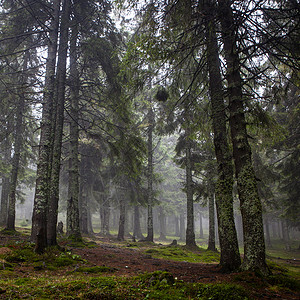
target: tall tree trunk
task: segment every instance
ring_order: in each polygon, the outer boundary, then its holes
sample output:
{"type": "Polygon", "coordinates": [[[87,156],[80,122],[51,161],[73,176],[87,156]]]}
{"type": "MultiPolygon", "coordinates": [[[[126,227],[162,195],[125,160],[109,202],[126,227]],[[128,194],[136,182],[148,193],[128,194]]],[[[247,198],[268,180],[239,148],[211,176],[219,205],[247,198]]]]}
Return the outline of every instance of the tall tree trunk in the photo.
{"type": "Polygon", "coordinates": [[[150,106],[148,113],[148,119],[149,123],[148,132],[148,140],[147,144],[148,152],[148,172],[147,177],[148,185],[147,214],[147,235],[146,240],[149,241],[153,242],[154,233],[153,226],[153,172],[153,140],[154,118],[154,113],[151,107],[150,106]]]}
{"type": "Polygon", "coordinates": [[[200,211],[199,215],[199,219],[200,233],[199,238],[202,239],[204,238],[203,225],[202,218],[202,214],[200,211]]]}
{"type": "Polygon", "coordinates": [[[186,169],[186,184],[187,206],[187,216],[186,237],[186,245],[189,246],[196,246],[195,238],[194,225],[194,211],[193,190],[192,174],[191,149],[191,144],[189,135],[189,131],[187,131],[186,136],[186,169]]]}
{"type": "Polygon", "coordinates": [[[47,231],[47,245],[49,246],[58,244],[57,243],[56,235],[59,195],[59,185],[61,161],[61,154],[63,130],[64,118],[65,91],[66,73],[66,68],[68,44],[70,8],[71,5],[70,0],[64,0],[63,3],[60,33],[57,68],[57,98],[56,119],[52,161],[50,188],[50,194],[48,206],[47,231]]]}
{"type": "Polygon", "coordinates": [[[15,230],[16,196],[17,185],[18,181],[18,177],[20,162],[21,153],[23,149],[23,138],[24,128],[23,115],[25,107],[25,91],[27,83],[28,77],[26,71],[28,67],[30,53],[27,50],[24,55],[23,67],[23,73],[21,80],[21,88],[22,90],[19,96],[19,101],[17,106],[16,115],[16,120],[14,134],[14,153],[12,159],[12,165],[10,181],[9,192],[9,198],[7,219],[6,228],[8,230],[15,230]]]}
{"type": "MultiPolygon", "coordinates": [[[[0,226],[6,226],[7,222],[8,204],[10,185],[10,177],[8,173],[4,173],[2,177],[1,201],[0,218],[0,226]]],[[[4,160],[5,166],[8,166],[11,162],[11,156],[12,146],[10,138],[10,136],[7,136],[4,141],[3,143],[4,149],[4,160]]],[[[9,128],[13,125],[11,123],[11,119],[10,117],[7,123],[7,128],[9,128]]]]}
{"type": "Polygon", "coordinates": [[[53,8],[53,18],[51,24],[51,28],[48,41],[48,55],[46,65],[45,85],[43,99],[43,104],[39,150],[39,155],[37,167],[36,186],[32,219],[31,240],[40,244],[36,245],[36,252],[43,252],[47,242],[47,231],[46,227],[47,221],[47,207],[49,198],[50,164],[50,158],[53,146],[51,136],[52,138],[52,132],[53,104],[55,80],[55,73],[56,57],[58,33],[59,22],[60,0],[54,0],[52,4],[53,8]]]}
{"type": "Polygon", "coordinates": [[[221,253],[220,264],[222,270],[227,271],[237,270],[240,266],[241,262],[238,245],[237,236],[234,220],[233,205],[233,170],[232,157],[229,145],[226,122],[227,116],[226,116],[220,64],[216,32],[213,13],[215,10],[211,4],[211,0],[206,0],[206,32],[207,54],[209,74],[209,86],[211,101],[215,151],[218,167],[218,175],[216,187],[216,204],[218,223],[218,229],[221,253]]]}
{"type": "Polygon", "coordinates": [[[264,219],[265,230],[266,236],[266,245],[269,247],[273,246],[271,245],[270,230],[270,226],[269,217],[266,215],[264,219]]]}
{"type": "Polygon", "coordinates": [[[79,204],[80,210],[79,208],[80,225],[80,229],[81,233],[87,235],[89,234],[88,225],[88,218],[87,203],[87,199],[89,196],[88,188],[85,184],[81,183],[80,188],[79,204]]]}
{"type": "Polygon", "coordinates": [[[175,236],[180,237],[180,233],[179,220],[178,216],[174,215],[175,230],[175,236]]]}
{"type": "Polygon", "coordinates": [[[180,213],[179,219],[180,235],[179,233],[180,239],[181,240],[183,240],[181,241],[185,240],[185,217],[184,213],[180,213]]]}
{"type": "Polygon", "coordinates": [[[77,20],[74,20],[71,30],[70,49],[70,90],[71,94],[70,105],[70,130],[69,163],[69,186],[68,193],[67,216],[67,235],[74,240],[82,241],[80,230],[78,198],[79,198],[79,159],[78,155],[79,137],[79,129],[78,125],[79,119],[79,76],[77,62],[77,49],[78,29],[77,20]]]}
{"type": "Polygon", "coordinates": [[[109,229],[110,210],[110,205],[109,200],[108,198],[104,198],[103,201],[101,209],[102,213],[101,224],[101,232],[104,236],[108,236],[110,234],[109,229]]]}
{"type": "Polygon", "coordinates": [[[134,207],[134,220],[133,233],[133,237],[136,239],[140,239],[140,240],[144,239],[144,237],[141,230],[140,219],[140,214],[139,207],[140,206],[136,205],[134,207]]]}
{"type": "Polygon", "coordinates": [[[242,266],[243,270],[258,270],[265,274],[269,273],[265,257],[265,247],[262,216],[262,205],[258,193],[257,184],[252,163],[251,150],[248,139],[244,109],[242,86],[242,81],[240,73],[240,64],[236,42],[236,23],[234,20],[231,5],[231,1],[227,0],[218,1],[219,5],[219,17],[222,29],[222,36],[224,44],[224,53],[227,66],[227,76],[230,118],[231,137],[233,148],[233,153],[241,211],[243,221],[244,243],[244,260],[242,266]]]}
{"type": "Polygon", "coordinates": [[[166,217],[163,209],[160,205],[159,209],[159,213],[158,218],[159,216],[160,233],[159,240],[163,241],[167,240],[166,235],[166,217]]]}
{"type": "Polygon", "coordinates": [[[125,226],[126,212],[125,197],[123,189],[119,198],[119,204],[120,214],[119,223],[118,236],[118,240],[122,241],[124,240],[125,230],[125,226]]]}
{"type": "Polygon", "coordinates": [[[209,233],[208,246],[208,250],[215,251],[216,251],[215,240],[215,207],[214,194],[212,190],[213,189],[210,189],[209,194],[209,233]]]}

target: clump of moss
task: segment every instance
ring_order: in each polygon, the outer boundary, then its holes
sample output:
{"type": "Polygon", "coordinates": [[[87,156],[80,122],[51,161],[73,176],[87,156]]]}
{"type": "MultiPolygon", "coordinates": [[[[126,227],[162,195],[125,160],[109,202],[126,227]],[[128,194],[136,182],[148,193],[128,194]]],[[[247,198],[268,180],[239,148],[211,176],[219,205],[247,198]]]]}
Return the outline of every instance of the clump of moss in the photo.
{"type": "Polygon", "coordinates": [[[279,273],[281,274],[276,274],[268,276],[267,279],[268,283],[274,286],[279,286],[277,287],[289,289],[293,291],[299,292],[300,290],[300,284],[299,280],[296,279],[283,273],[279,273]]]}

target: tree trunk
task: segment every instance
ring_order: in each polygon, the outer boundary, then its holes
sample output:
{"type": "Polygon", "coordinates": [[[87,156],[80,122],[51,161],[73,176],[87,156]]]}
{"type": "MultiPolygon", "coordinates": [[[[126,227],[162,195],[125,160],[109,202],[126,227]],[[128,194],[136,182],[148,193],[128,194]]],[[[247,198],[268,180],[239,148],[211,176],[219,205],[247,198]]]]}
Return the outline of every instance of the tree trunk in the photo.
{"type": "Polygon", "coordinates": [[[21,79],[21,85],[22,90],[19,99],[16,112],[16,120],[14,134],[14,148],[13,146],[14,153],[12,159],[12,165],[9,189],[9,198],[7,219],[6,228],[8,230],[15,230],[15,215],[16,209],[15,211],[16,201],[16,194],[18,179],[18,174],[19,170],[21,153],[23,148],[23,137],[22,137],[24,130],[24,125],[23,119],[24,119],[23,115],[25,107],[25,91],[28,78],[26,71],[28,67],[30,53],[27,50],[24,55],[23,68],[24,73],[21,79]]]}
{"type": "Polygon", "coordinates": [[[203,227],[202,217],[202,213],[200,211],[199,215],[199,219],[200,233],[199,238],[202,239],[204,238],[203,227]]]}
{"type": "Polygon", "coordinates": [[[135,205],[134,208],[134,220],[133,233],[133,237],[136,239],[143,240],[144,238],[144,237],[141,230],[140,221],[140,215],[139,206],[135,205]]]}
{"type": "Polygon", "coordinates": [[[32,219],[31,240],[37,243],[37,236],[40,236],[39,241],[43,244],[36,247],[42,251],[43,251],[47,241],[47,232],[46,228],[47,220],[46,215],[49,196],[50,167],[50,158],[53,146],[51,136],[52,138],[52,132],[53,102],[54,95],[55,75],[56,56],[59,20],[60,0],[53,0],[53,18],[51,24],[51,30],[49,34],[48,52],[48,56],[46,64],[45,87],[44,88],[42,117],[39,150],[39,155],[37,167],[36,186],[32,219]],[[44,235],[41,237],[41,232],[44,235]]]}
{"type": "Polygon", "coordinates": [[[101,221],[101,233],[105,236],[111,235],[110,234],[109,226],[110,212],[110,205],[109,200],[107,197],[105,200],[104,198],[101,208],[101,212],[102,210],[101,216],[102,214],[101,221]]]}
{"type": "MultiPolygon", "coordinates": [[[[1,200],[0,221],[0,226],[6,226],[7,222],[8,203],[10,186],[10,181],[9,174],[5,173],[2,178],[1,200]]],[[[11,162],[11,157],[12,145],[10,140],[10,136],[7,136],[4,141],[3,143],[4,149],[4,159],[5,167],[9,167],[8,166],[11,162]]],[[[9,128],[13,125],[11,123],[11,119],[10,117],[7,123],[7,128],[9,128]]]]}
{"type": "Polygon", "coordinates": [[[57,67],[57,96],[56,119],[53,150],[50,187],[50,194],[48,206],[47,225],[47,245],[49,246],[57,244],[57,233],[56,235],[59,194],[59,185],[61,161],[61,154],[63,130],[64,118],[65,91],[66,71],[66,66],[67,58],[69,25],[70,9],[70,0],[63,0],[63,7],[61,23],[57,67]]]}
{"type": "Polygon", "coordinates": [[[258,193],[257,184],[252,164],[251,149],[248,140],[244,110],[242,87],[242,81],[240,73],[240,64],[236,42],[236,26],[231,7],[231,1],[227,0],[218,1],[220,10],[219,14],[222,30],[222,36],[224,44],[224,53],[227,66],[227,72],[226,77],[228,85],[228,91],[229,101],[231,138],[233,147],[233,153],[241,211],[243,221],[244,243],[244,260],[242,266],[243,270],[258,270],[264,274],[269,273],[265,258],[265,247],[262,216],[262,205],[258,193]]]}
{"type": "Polygon", "coordinates": [[[214,194],[212,190],[210,190],[209,195],[209,233],[208,246],[208,250],[215,251],[216,251],[215,240],[215,207],[214,194]]]}
{"type": "Polygon", "coordinates": [[[175,236],[180,237],[180,231],[179,220],[178,216],[174,215],[175,230],[175,236]]]}
{"type": "Polygon", "coordinates": [[[166,241],[167,240],[166,235],[166,217],[162,207],[160,205],[159,209],[159,213],[158,218],[159,216],[160,233],[159,240],[164,241],[166,241]]]}
{"type": "Polygon", "coordinates": [[[88,218],[87,203],[87,199],[89,195],[88,190],[88,188],[83,184],[81,184],[80,187],[79,207],[80,207],[79,211],[80,229],[81,233],[87,235],[89,234],[88,225],[88,218]]]}
{"type": "Polygon", "coordinates": [[[119,197],[119,204],[120,214],[119,223],[118,236],[118,240],[122,241],[126,238],[124,238],[125,232],[125,227],[126,211],[125,198],[123,192],[125,191],[121,191],[121,195],[119,197]]]}
{"type": "Polygon", "coordinates": [[[270,230],[269,217],[267,216],[265,216],[264,221],[265,228],[266,238],[266,244],[268,247],[272,247],[271,242],[270,234],[270,230]]]}
{"type": "Polygon", "coordinates": [[[179,222],[180,232],[179,237],[180,235],[180,240],[184,241],[185,239],[185,217],[184,213],[180,213],[179,222]]]}
{"type": "Polygon", "coordinates": [[[148,113],[148,119],[149,123],[148,132],[148,141],[147,145],[148,151],[148,172],[147,176],[148,184],[148,188],[147,215],[147,235],[146,240],[152,242],[153,242],[154,233],[153,226],[153,207],[152,209],[153,203],[153,140],[154,118],[154,113],[151,107],[150,106],[148,113]]]}
{"type": "Polygon", "coordinates": [[[68,193],[67,216],[67,234],[70,239],[81,241],[82,239],[80,231],[78,200],[79,196],[79,159],[78,155],[79,137],[79,129],[78,125],[79,119],[79,76],[77,62],[77,49],[78,29],[77,20],[74,20],[72,27],[70,45],[70,90],[71,94],[70,105],[70,135],[69,158],[69,186],[68,193]]]}
{"type": "Polygon", "coordinates": [[[194,225],[194,211],[193,190],[192,174],[191,159],[191,146],[189,134],[189,130],[186,134],[187,138],[186,139],[186,184],[187,206],[187,216],[186,237],[186,245],[189,246],[196,246],[195,238],[194,225]]]}
{"type": "Polygon", "coordinates": [[[223,271],[229,271],[237,270],[241,263],[239,252],[236,229],[234,221],[232,188],[233,190],[233,170],[232,157],[229,146],[226,122],[226,116],[223,90],[220,63],[216,33],[213,13],[215,10],[210,0],[206,1],[206,32],[207,54],[209,74],[209,86],[211,101],[215,151],[218,167],[218,175],[216,187],[216,203],[218,223],[218,229],[221,253],[220,264],[223,271]]]}

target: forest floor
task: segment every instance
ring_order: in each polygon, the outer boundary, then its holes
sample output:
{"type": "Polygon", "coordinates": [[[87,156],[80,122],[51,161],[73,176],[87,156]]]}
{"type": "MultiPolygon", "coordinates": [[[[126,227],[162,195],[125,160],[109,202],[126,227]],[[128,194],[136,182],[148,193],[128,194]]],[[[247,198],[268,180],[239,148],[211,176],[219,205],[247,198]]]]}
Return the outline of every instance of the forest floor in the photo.
{"type": "Polygon", "coordinates": [[[85,244],[73,244],[64,239],[59,242],[64,252],[55,252],[55,263],[49,261],[50,254],[41,258],[34,254],[29,243],[29,236],[25,234],[17,235],[8,235],[0,234],[0,263],[2,258],[3,268],[0,267],[0,299],[21,299],[25,298],[34,299],[72,299],[232,299],[300,299],[299,283],[300,267],[300,253],[295,250],[290,253],[290,257],[268,257],[268,262],[273,274],[267,278],[250,272],[246,272],[225,274],[220,272],[218,265],[219,253],[210,252],[201,248],[187,249],[183,245],[171,246],[167,244],[125,241],[121,243],[114,238],[105,238],[96,235],[91,239],[87,239],[85,244]],[[91,294],[90,290],[96,277],[109,278],[116,282],[120,279],[128,280],[112,294],[108,294],[97,287],[97,294],[91,294]],[[180,293],[174,295],[168,294],[168,289],[172,287],[174,292],[181,281],[180,293]],[[185,289],[195,289],[197,284],[197,289],[206,289],[201,295],[199,291],[191,294],[185,289]],[[85,288],[78,283],[84,279],[85,285],[91,287],[84,293],[85,288]],[[59,291],[50,293],[49,288],[56,286],[59,291]],[[218,292],[207,289],[213,286],[218,286],[218,292]],[[129,280],[134,278],[134,282],[140,281],[138,287],[129,280]],[[68,282],[68,290],[60,284],[68,282]],[[238,297],[234,296],[241,287],[241,293],[238,297]],[[147,278],[142,274],[150,274],[147,278]],[[80,293],[76,290],[81,286],[80,293]],[[182,284],[189,284],[188,288],[182,284]],[[165,294],[161,291],[165,289],[165,294]]]}

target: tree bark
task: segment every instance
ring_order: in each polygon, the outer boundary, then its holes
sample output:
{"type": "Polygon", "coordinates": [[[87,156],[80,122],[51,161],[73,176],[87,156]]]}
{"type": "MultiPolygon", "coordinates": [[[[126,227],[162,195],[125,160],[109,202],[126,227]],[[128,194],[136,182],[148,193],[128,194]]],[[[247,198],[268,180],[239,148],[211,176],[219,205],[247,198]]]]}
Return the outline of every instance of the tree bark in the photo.
{"type": "Polygon", "coordinates": [[[77,62],[77,48],[78,30],[77,19],[72,24],[70,46],[70,90],[71,94],[70,105],[70,135],[69,158],[69,186],[68,193],[67,216],[67,235],[74,240],[82,241],[80,230],[78,198],[79,200],[79,154],[78,150],[79,142],[79,129],[78,125],[79,119],[79,76],[77,62]]]}
{"type": "Polygon", "coordinates": [[[23,67],[23,72],[26,73],[22,75],[21,82],[21,89],[22,89],[17,107],[16,114],[16,120],[14,134],[14,153],[12,159],[12,165],[10,181],[9,188],[9,198],[7,219],[6,228],[8,230],[15,230],[15,217],[16,209],[15,211],[16,201],[16,193],[18,180],[18,176],[20,163],[21,153],[23,149],[23,136],[24,128],[23,115],[25,107],[25,91],[28,78],[26,71],[28,67],[29,59],[30,52],[27,50],[24,55],[23,67]]]}
{"type": "Polygon", "coordinates": [[[46,215],[49,196],[49,191],[50,171],[51,167],[50,163],[53,144],[51,139],[52,135],[53,102],[54,95],[55,77],[56,54],[57,48],[58,30],[59,22],[60,0],[54,0],[52,4],[53,6],[53,18],[51,24],[51,28],[48,41],[48,55],[46,65],[45,85],[44,89],[43,102],[41,129],[39,148],[39,155],[37,167],[36,186],[32,219],[31,240],[37,243],[37,237],[40,232],[39,240],[44,245],[36,247],[42,251],[43,251],[47,241],[47,232],[46,228],[47,220],[46,215]]]}
{"type": "Polygon", "coordinates": [[[187,206],[187,216],[186,237],[186,245],[189,246],[196,246],[195,238],[194,225],[194,211],[193,190],[192,174],[191,157],[191,144],[189,135],[189,131],[187,129],[186,136],[186,184],[187,206]]]}
{"type": "Polygon", "coordinates": [[[204,238],[203,225],[202,218],[202,214],[200,211],[199,216],[199,221],[200,233],[199,238],[202,239],[204,238]]]}
{"type": "Polygon", "coordinates": [[[241,262],[238,245],[237,236],[234,220],[233,205],[233,196],[232,192],[233,186],[233,170],[232,157],[229,146],[226,122],[226,116],[223,90],[218,46],[213,13],[215,10],[210,0],[206,1],[206,35],[207,53],[209,76],[209,86],[211,101],[215,151],[218,167],[218,175],[216,187],[216,204],[218,223],[218,229],[221,253],[220,264],[223,271],[229,271],[237,270],[240,266],[241,262]]]}
{"type": "Polygon", "coordinates": [[[119,197],[119,206],[120,212],[119,223],[118,236],[118,240],[123,241],[125,238],[125,227],[126,211],[125,198],[124,192],[122,189],[121,194],[119,197]]]}
{"type": "MultiPolygon", "coordinates": [[[[0,220],[0,226],[6,226],[7,222],[8,204],[10,185],[10,177],[7,171],[2,177],[1,201],[0,220]]],[[[10,140],[10,136],[7,136],[4,141],[3,143],[4,149],[4,161],[6,168],[11,162],[11,157],[12,145],[10,140]]],[[[11,123],[11,119],[10,117],[7,123],[7,128],[9,128],[13,125],[11,123]]]]}
{"type": "Polygon", "coordinates": [[[218,1],[219,5],[219,17],[222,29],[222,35],[224,46],[224,52],[227,70],[226,78],[228,85],[228,92],[230,117],[229,121],[230,125],[236,176],[242,217],[243,219],[244,245],[244,260],[242,266],[243,270],[258,270],[264,274],[268,274],[269,270],[266,263],[265,254],[265,247],[262,216],[262,205],[258,193],[257,184],[252,163],[251,150],[248,139],[244,109],[242,86],[242,81],[240,73],[240,64],[236,40],[236,27],[231,6],[231,1],[227,0],[218,1]]]}
{"type": "Polygon", "coordinates": [[[179,219],[180,235],[179,233],[180,240],[183,240],[181,241],[185,240],[185,217],[184,213],[180,213],[179,219]]]}
{"type": "Polygon", "coordinates": [[[148,113],[148,119],[149,123],[148,132],[148,140],[147,144],[148,152],[148,173],[147,175],[148,187],[147,214],[147,235],[146,240],[152,242],[153,242],[154,233],[153,226],[153,207],[152,209],[153,203],[153,140],[154,118],[154,113],[151,107],[150,106],[148,113]]]}
{"type": "Polygon", "coordinates": [[[159,216],[160,233],[159,240],[163,241],[167,240],[166,235],[166,217],[162,207],[160,205],[159,209],[159,213],[158,218],[159,216]]]}
{"type": "Polygon", "coordinates": [[[210,190],[209,193],[209,233],[208,246],[208,250],[215,251],[216,251],[215,240],[215,207],[214,194],[212,190],[210,190]]]}
{"type": "Polygon", "coordinates": [[[134,208],[134,220],[133,233],[133,237],[136,239],[143,240],[144,238],[144,237],[141,230],[140,221],[140,215],[139,206],[135,205],[134,208]]]}
{"type": "Polygon", "coordinates": [[[50,194],[48,206],[47,225],[47,245],[49,246],[57,244],[57,236],[56,232],[59,196],[59,185],[61,161],[61,154],[63,130],[64,118],[65,91],[66,73],[66,68],[68,44],[70,9],[71,4],[69,0],[64,0],[63,3],[61,23],[57,67],[57,96],[56,119],[53,150],[50,187],[50,194]]]}

